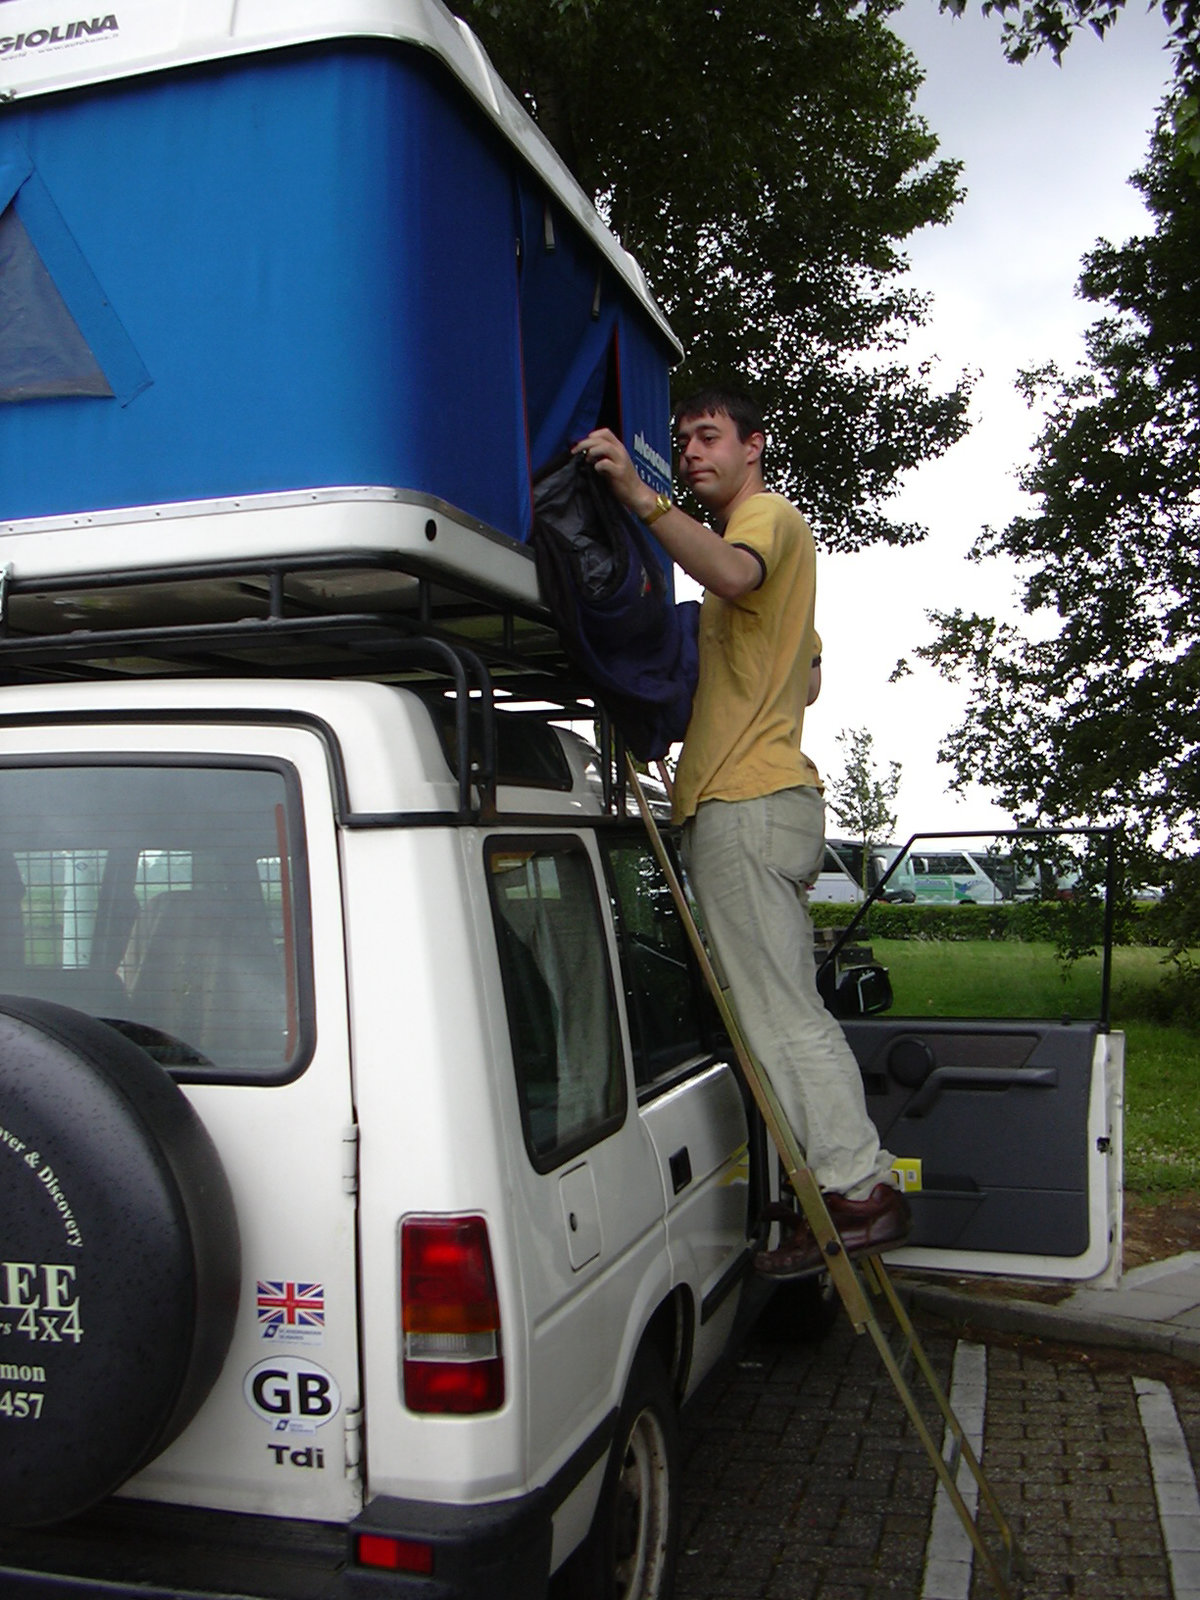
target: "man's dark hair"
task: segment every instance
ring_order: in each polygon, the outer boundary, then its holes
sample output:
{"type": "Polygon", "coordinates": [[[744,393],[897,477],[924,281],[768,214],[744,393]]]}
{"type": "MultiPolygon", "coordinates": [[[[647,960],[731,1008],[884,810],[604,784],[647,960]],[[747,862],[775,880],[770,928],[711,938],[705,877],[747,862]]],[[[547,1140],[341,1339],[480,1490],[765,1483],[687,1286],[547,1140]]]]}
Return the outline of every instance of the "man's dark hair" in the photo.
{"type": "Polygon", "coordinates": [[[744,441],[753,433],[766,433],[764,420],[758,404],[744,391],[731,387],[711,386],[699,390],[678,402],[673,411],[673,430],[677,430],[680,423],[703,416],[725,414],[734,422],[740,440],[744,441]]]}

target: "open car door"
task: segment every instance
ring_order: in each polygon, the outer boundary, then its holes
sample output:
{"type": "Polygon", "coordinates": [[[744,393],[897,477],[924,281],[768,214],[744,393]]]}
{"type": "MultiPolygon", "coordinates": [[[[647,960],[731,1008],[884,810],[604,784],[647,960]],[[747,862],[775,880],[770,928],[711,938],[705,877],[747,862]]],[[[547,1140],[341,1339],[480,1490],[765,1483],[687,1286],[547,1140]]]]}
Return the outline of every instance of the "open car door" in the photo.
{"type": "MultiPolygon", "coordinates": [[[[1047,895],[990,906],[884,907],[850,928],[837,989],[843,1011],[853,1008],[853,994],[879,994],[880,984],[855,983],[853,961],[864,959],[863,944],[887,970],[892,1004],[872,1015],[841,1018],[862,1073],[869,1111],[885,1146],[893,1152],[915,1217],[909,1244],[888,1256],[899,1266],[1065,1279],[1093,1279],[1120,1265],[1124,1038],[1107,1027],[1112,918],[1105,911],[1107,835],[1088,834],[1083,855],[1100,857],[1098,893],[1064,904],[1053,886],[1047,895]],[[943,922],[916,939],[887,938],[887,918],[921,918],[932,912],[943,922]],[[1094,953],[1071,964],[1061,959],[1069,938],[1078,946],[1089,927],[1097,934],[1094,953]]],[[[1032,834],[996,836],[992,851],[1033,852],[1032,834]]]]}

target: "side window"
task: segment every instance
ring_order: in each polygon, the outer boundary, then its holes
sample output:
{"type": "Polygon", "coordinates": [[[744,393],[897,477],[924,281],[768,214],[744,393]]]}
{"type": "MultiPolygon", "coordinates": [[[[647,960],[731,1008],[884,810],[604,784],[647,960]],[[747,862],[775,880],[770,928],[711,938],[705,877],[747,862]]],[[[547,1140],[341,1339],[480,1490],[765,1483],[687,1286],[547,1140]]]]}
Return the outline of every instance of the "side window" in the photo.
{"type": "Polygon", "coordinates": [[[685,931],[665,877],[647,842],[639,841],[608,846],[606,854],[611,892],[618,924],[622,964],[633,1043],[635,1080],[640,1089],[654,1084],[706,1050],[706,1024],[685,931]]]}
{"type": "Polygon", "coordinates": [[[508,839],[493,842],[488,851],[489,879],[523,1123],[530,1156],[538,1170],[548,1170],[606,1135],[623,1121],[626,1106],[625,1079],[604,928],[591,865],[583,845],[577,840],[524,844],[508,839]]]}
{"type": "Polygon", "coordinates": [[[928,857],[928,873],[939,874],[974,876],[974,868],[965,855],[958,853],[945,853],[928,857]]]}

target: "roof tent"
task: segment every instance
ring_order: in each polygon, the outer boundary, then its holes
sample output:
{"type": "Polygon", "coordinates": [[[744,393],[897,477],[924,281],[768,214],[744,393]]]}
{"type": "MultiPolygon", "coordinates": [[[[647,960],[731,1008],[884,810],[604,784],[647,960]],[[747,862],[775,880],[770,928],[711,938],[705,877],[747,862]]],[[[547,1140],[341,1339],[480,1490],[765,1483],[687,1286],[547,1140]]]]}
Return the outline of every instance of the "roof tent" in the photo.
{"type": "Polygon", "coordinates": [[[228,556],[346,547],[416,549],[430,541],[430,509],[442,517],[438,560],[516,573],[499,552],[528,536],[532,478],[579,434],[602,420],[620,431],[649,483],[669,488],[668,370],[678,348],[639,271],[493,70],[469,30],[434,0],[127,0],[115,13],[78,13],[51,0],[0,0],[0,260],[0,558],[19,572],[71,573],[228,556]]]}

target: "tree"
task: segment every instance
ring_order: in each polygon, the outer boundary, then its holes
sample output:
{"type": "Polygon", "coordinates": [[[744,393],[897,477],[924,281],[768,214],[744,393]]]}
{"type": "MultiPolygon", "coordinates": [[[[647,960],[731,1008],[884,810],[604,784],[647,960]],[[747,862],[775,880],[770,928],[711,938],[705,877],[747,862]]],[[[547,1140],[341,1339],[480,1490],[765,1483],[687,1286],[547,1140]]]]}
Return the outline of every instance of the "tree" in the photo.
{"type": "Polygon", "coordinates": [[[853,729],[840,732],[836,741],[847,749],[843,774],[831,782],[829,807],[840,824],[849,830],[861,846],[863,889],[868,890],[868,866],[872,844],[885,840],[895,827],[897,818],[893,808],[900,782],[901,764],[892,760],[886,777],[878,777],[873,752],[873,736],[865,729],[853,729]]]}
{"type": "Polygon", "coordinates": [[[769,472],[780,489],[804,503],[827,546],[851,550],[875,540],[904,544],[923,536],[919,525],[890,519],[884,507],[904,471],[943,452],[966,432],[969,379],[936,393],[929,363],[910,368],[901,351],[906,335],[925,320],[928,299],[904,284],[904,243],[918,228],[946,222],[960,196],[958,163],[935,159],[936,139],[912,108],[920,69],[885,23],[900,0],[688,0],[655,8],[630,0],[463,0],[458,9],[480,36],[497,67],[644,269],[688,354],[674,381],[677,394],[703,382],[744,374],[773,422],[769,472]]]}
{"type": "MultiPolygon", "coordinates": [[[[1169,105],[1160,117],[1146,168],[1134,178],[1153,219],[1153,230],[1118,247],[1102,242],[1085,260],[1079,294],[1106,310],[1086,335],[1085,359],[1073,374],[1049,366],[1021,377],[1027,398],[1049,404],[1044,428],[1018,481],[1035,498],[1036,510],[982,536],[972,556],[1008,555],[1023,564],[1022,602],[1032,628],[956,612],[934,615],[936,640],[916,652],[972,686],[965,721],[947,738],[942,753],[954,766],[957,785],[979,780],[1023,822],[1125,823],[1134,848],[1164,842],[1177,861],[1195,855],[1200,836],[1200,584],[1200,359],[1194,334],[1200,320],[1200,175],[1175,140],[1169,105]]],[[[1194,884],[1191,936],[1200,928],[1200,883],[1194,884]]],[[[1180,886],[1196,877],[1179,869],[1180,886]]]]}

